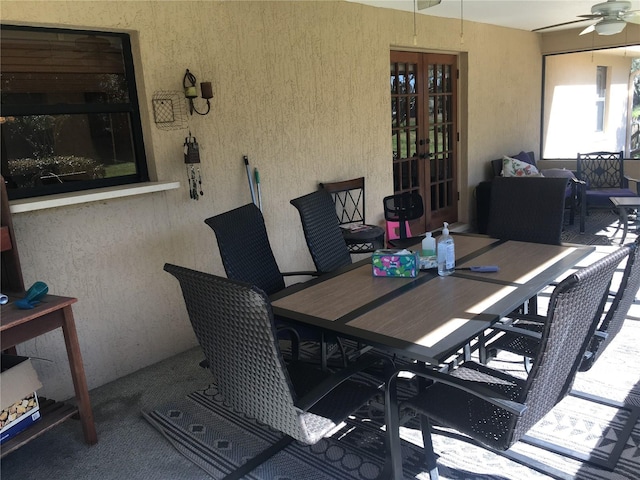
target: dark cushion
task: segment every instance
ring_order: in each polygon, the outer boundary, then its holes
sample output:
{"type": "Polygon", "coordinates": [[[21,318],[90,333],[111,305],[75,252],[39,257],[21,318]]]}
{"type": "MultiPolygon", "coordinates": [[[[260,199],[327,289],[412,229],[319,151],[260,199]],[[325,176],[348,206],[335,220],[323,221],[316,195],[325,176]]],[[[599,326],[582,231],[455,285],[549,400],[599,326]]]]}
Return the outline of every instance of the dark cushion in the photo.
{"type": "Polygon", "coordinates": [[[526,152],[522,151],[517,154],[518,155],[510,156],[510,157],[530,164],[535,166],[536,165],[535,158],[533,152],[526,152]]]}
{"type": "Polygon", "coordinates": [[[607,189],[601,189],[587,190],[586,193],[587,204],[591,206],[612,207],[612,204],[608,197],[638,197],[637,193],[629,189],[605,188],[607,189]]]}

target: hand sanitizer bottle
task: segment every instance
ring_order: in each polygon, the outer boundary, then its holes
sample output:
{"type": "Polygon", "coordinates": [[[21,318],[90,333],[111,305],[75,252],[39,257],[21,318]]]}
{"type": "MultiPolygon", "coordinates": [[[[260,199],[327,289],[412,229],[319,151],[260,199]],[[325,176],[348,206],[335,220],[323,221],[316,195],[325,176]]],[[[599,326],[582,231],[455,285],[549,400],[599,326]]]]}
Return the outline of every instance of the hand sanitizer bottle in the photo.
{"type": "Polygon", "coordinates": [[[436,246],[435,237],[434,239],[431,232],[426,232],[425,237],[422,241],[421,250],[421,257],[430,257],[435,256],[436,252],[436,246]]]}
{"type": "Polygon", "coordinates": [[[449,234],[448,223],[444,221],[444,226],[441,237],[438,239],[437,248],[438,274],[441,276],[447,276],[455,272],[455,251],[454,240],[449,234]]]}

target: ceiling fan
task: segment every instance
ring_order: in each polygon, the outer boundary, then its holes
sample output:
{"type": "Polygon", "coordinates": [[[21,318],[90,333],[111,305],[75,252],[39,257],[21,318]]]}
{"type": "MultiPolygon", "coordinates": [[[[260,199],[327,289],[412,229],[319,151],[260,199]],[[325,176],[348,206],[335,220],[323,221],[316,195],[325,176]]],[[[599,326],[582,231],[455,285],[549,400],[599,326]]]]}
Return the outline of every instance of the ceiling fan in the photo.
{"type": "Polygon", "coordinates": [[[578,15],[581,19],[545,27],[533,30],[534,32],[585,21],[594,20],[599,20],[583,30],[580,35],[586,34],[594,31],[600,35],[612,35],[622,32],[628,22],[640,24],[640,10],[630,10],[632,2],[623,0],[607,0],[606,2],[598,3],[591,8],[591,14],[583,15],[578,15]]]}
{"type": "Polygon", "coordinates": [[[442,0],[416,0],[417,9],[420,10],[426,9],[440,4],[442,0]]]}

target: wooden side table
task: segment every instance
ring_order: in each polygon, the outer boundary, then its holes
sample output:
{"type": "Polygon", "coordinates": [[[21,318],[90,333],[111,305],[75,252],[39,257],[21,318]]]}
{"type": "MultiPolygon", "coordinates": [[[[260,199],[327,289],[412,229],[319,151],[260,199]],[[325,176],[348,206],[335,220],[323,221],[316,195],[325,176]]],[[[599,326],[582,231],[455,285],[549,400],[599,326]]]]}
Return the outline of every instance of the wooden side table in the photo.
{"type": "Polygon", "coordinates": [[[610,197],[610,200],[617,209],[618,210],[619,220],[618,226],[614,235],[614,237],[622,225],[623,228],[623,235],[620,243],[623,244],[628,232],[628,220],[629,210],[640,208],[640,197],[610,197]]]}
{"type": "Polygon", "coordinates": [[[26,310],[18,309],[12,302],[15,298],[10,298],[11,302],[2,306],[0,322],[0,349],[4,350],[58,328],[62,328],[78,407],[45,400],[41,403],[42,418],[30,427],[2,445],[1,457],[3,457],[58,424],[79,413],[85,440],[90,445],[97,443],[97,436],[79,344],[71,305],[76,302],[76,298],[46,295],[34,309],[26,310]]]}

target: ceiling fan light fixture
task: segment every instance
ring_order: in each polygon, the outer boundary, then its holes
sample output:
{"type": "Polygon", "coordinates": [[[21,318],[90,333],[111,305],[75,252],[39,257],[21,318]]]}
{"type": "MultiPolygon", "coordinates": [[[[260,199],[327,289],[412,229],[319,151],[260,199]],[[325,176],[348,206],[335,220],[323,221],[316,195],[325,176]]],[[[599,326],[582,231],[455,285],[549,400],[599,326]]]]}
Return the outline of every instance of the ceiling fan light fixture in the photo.
{"type": "Polygon", "coordinates": [[[625,27],[626,22],[622,20],[612,19],[603,19],[595,25],[596,32],[600,35],[612,35],[617,34],[623,31],[625,27]]]}

